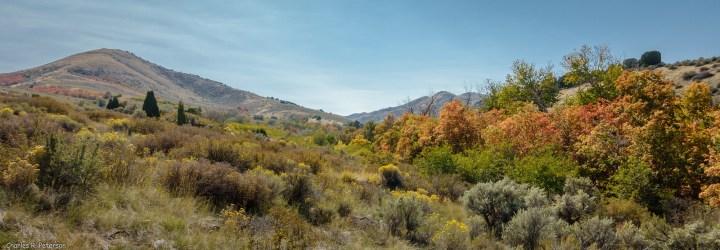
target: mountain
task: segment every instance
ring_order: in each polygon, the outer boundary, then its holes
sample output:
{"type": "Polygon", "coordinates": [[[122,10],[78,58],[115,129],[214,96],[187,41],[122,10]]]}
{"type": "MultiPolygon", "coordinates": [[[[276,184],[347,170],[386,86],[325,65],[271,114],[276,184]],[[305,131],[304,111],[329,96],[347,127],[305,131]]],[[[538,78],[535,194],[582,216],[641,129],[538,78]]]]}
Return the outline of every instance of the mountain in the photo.
{"type": "Polygon", "coordinates": [[[480,106],[482,95],[478,93],[470,92],[459,95],[456,95],[445,91],[441,91],[431,96],[424,96],[411,101],[408,101],[401,105],[370,112],[357,113],[346,116],[347,119],[361,121],[359,122],[376,121],[382,121],[387,115],[391,114],[398,117],[405,113],[411,111],[416,114],[428,113],[431,115],[437,115],[441,107],[445,104],[457,99],[463,102],[468,102],[474,107],[480,106]]]}
{"type": "Polygon", "coordinates": [[[296,119],[317,116],[327,120],[346,121],[343,117],[303,107],[291,102],[265,97],[246,91],[236,89],[222,83],[197,76],[168,69],[143,59],[129,52],[115,49],[100,49],[73,55],[54,62],[33,68],[11,73],[0,74],[0,86],[24,89],[31,91],[57,95],[66,95],[94,100],[99,99],[103,96],[120,94],[125,99],[143,98],[147,91],[153,90],[157,97],[169,101],[176,102],[181,100],[187,104],[219,109],[232,109],[243,113],[296,119]]]}

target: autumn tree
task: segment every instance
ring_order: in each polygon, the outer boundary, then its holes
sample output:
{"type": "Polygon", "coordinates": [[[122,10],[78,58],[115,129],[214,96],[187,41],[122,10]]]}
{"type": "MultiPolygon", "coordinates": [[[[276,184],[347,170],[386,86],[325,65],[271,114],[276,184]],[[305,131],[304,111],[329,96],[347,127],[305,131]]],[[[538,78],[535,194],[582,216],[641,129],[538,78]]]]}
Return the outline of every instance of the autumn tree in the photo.
{"type": "Polygon", "coordinates": [[[154,93],[154,91],[148,91],[144,100],[143,107],[142,105],[142,110],[145,112],[148,117],[160,117],[160,111],[154,93]]]}
{"type": "Polygon", "coordinates": [[[589,84],[589,86],[579,90],[574,100],[579,104],[595,103],[599,99],[613,100],[616,96],[614,82],[622,70],[622,66],[618,62],[611,54],[607,45],[591,47],[584,44],[580,49],[573,52],[563,57],[562,65],[567,71],[563,78],[563,84],[567,86],[571,86],[583,84],[589,84]]]}
{"type": "Polygon", "coordinates": [[[435,132],[437,135],[437,140],[441,143],[451,146],[456,153],[468,148],[475,144],[480,143],[480,136],[478,120],[476,111],[467,110],[467,106],[462,105],[459,100],[455,100],[446,104],[442,107],[435,132]]]}
{"type": "Polygon", "coordinates": [[[486,110],[497,109],[504,109],[514,111],[515,108],[522,106],[522,102],[533,103],[540,111],[544,112],[557,101],[558,87],[552,71],[552,67],[538,68],[534,65],[521,60],[516,60],[512,66],[512,74],[507,75],[505,84],[492,84],[488,86],[488,91],[487,95],[483,100],[486,110]]]}

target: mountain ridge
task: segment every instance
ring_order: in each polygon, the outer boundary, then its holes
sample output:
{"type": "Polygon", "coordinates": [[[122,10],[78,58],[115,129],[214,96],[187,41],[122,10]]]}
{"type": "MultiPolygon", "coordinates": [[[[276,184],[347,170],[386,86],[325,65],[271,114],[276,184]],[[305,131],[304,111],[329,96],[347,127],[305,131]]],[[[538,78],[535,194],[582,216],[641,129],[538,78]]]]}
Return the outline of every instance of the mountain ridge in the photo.
{"type": "Polygon", "coordinates": [[[437,115],[443,105],[457,99],[464,102],[469,106],[478,107],[481,103],[482,95],[474,92],[468,92],[458,95],[445,91],[441,91],[429,96],[424,96],[411,100],[404,101],[404,103],[397,106],[385,108],[379,110],[367,112],[356,113],[345,116],[347,119],[356,120],[360,122],[377,121],[383,120],[386,116],[391,114],[397,117],[401,116],[404,112],[410,112],[418,114],[426,113],[429,115],[437,115]]]}
{"type": "Polygon", "coordinates": [[[143,97],[147,91],[153,90],[159,98],[175,102],[179,101],[208,108],[231,109],[241,112],[281,118],[300,119],[315,116],[340,122],[346,121],[345,117],[303,107],[290,102],[264,97],[251,92],[235,88],[223,83],[198,76],[169,69],[153,63],[127,51],[103,48],[75,54],[40,66],[8,73],[0,74],[0,86],[20,88],[42,92],[59,89],[63,91],[88,93],[93,96],[109,92],[114,95],[118,94],[131,97],[143,97]]]}

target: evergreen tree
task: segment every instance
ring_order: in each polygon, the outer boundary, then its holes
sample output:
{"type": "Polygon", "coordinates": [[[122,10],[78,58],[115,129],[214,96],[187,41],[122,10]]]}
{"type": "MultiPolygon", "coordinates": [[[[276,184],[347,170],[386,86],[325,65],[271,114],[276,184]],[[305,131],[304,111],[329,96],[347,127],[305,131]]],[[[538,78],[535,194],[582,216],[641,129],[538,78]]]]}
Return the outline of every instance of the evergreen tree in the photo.
{"type": "Polygon", "coordinates": [[[154,93],[154,91],[148,91],[145,99],[143,105],[142,109],[146,114],[149,117],[160,117],[160,112],[154,93]]]}
{"type": "Polygon", "coordinates": [[[187,119],[185,113],[184,106],[182,102],[183,101],[180,101],[178,106],[177,123],[179,125],[183,125],[187,123],[187,119]]]}
{"type": "Polygon", "coordinates": [[[112,97],[108,103],[106,107],[106,109],[108,109],[112,110],[117,108],[120,107],[119,101],[118,101],[117,97],[112,97]]]}

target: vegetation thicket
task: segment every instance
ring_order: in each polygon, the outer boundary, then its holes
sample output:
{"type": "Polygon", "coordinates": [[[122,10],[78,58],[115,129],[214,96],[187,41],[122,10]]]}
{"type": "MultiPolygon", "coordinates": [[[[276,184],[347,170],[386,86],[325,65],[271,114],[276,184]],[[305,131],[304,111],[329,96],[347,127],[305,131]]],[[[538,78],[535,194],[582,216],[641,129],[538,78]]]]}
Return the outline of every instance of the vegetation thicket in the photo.
{"type": "Polygon", "coordinates": [[[638,69],[656,62],[651,58],[622,63],[612,57],[607,46],[583,47],[564,56],[562,77],[555,77],[551,66],[541,67],[517,60],[504,83],[491,85],[481,108],[469,107],[457,100],[444,105],[437,117],[410,113],[370,123],[322,124],[309,117],[285,120],[184,107],[182,103],[161,112],[152,91],[148,93],[140,113],[109,106],[118,100],[112,97],[106,107],[61,102],[48,97],[10,91],[0,96],[0,244],[23,242],[58,242],[71,249],[102,248],[253,249],[341,248],[440,249],[720,249],[720,112],[712,102],[711,89],[704,83],[693,83],[677,96],[673,83],[658,72],[638,69]],[[585,86],[573,97],[560,101],[557,90],[571,86],[585,86]]]}

